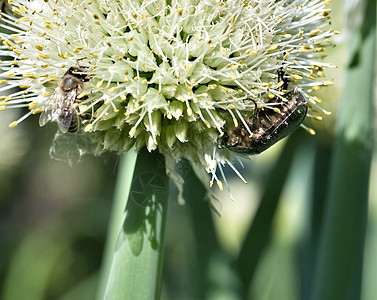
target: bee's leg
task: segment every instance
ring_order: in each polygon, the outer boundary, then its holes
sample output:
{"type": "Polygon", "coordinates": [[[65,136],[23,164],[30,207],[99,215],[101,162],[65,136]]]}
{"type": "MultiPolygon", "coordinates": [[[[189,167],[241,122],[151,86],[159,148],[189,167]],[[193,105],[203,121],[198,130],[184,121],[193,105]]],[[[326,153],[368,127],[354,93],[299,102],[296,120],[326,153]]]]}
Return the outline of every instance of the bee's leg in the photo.
{"type": "Polygon", "coordinates": [[[80,97],[76,99],[76,102],[79,103],[88,99],[89,99],[90,95],[91,97],[91,91],[89,94],[79,95],[80,97]]]}
{"type": "Polygon", "coordinates": [[[93,117],[94,116],[90,113],[84,113],[80,114],[81,119],[86,120],[91,120],[93,117]]]}
{"type": "Polygon", "coordinates": [[[75,102],[77,106],[77,108],[76,109],[81,118],[85,120],[88,120],[92,118],[92,114],[88,113],[80,113],[80,110],[78,104],[90,98],[92,92],[88,93],[90,94],[85,94],[76,99],[75,102]]]}
{"type": "Polygon", "coordinates": [[[91,76],[90,78],[88,74],[88,77],[87,77],[81,80],[84,82],[87,82],[91,81],[91,76]]]}
{"type": "Polygon", "coordinates": [[[79,108],[77,100],[75,104],[77,106],[76,109],[77,113],[83,121],[84,120],[89,120],[93,118],[93,115],[90,113],[80,113],[80,109],[79,108]]]}

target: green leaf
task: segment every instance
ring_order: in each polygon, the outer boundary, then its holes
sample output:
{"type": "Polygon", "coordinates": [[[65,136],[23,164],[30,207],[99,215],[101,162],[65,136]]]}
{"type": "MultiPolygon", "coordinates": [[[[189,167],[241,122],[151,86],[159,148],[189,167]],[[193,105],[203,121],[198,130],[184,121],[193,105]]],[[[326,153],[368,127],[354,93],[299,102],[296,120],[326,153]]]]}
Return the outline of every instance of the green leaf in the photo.
{"type": "Polygon", "coordinates": [[[352,60],[348,70],[346,85],[337,123],[335,151],[333,155],[334,159],[331,166],[330,183],[327,206],[319,250],[319,257],[314,285],[314,300],[341,299],[361,299],[362,268],[368,204],[369,176],[373,146],[374,96],[373,89],[375,81],[376,56],[376,0],[369,0],[366,9],[362,27],[349,43],[358,46],[351,55],[352,60]]]}
{"type": "Polygon", "coordinates": [[[270,241],[274,216],[280,199],[280,195],[284,187],[297,146],[300,134],[297,132],[290,136],[276,164],[272,169],[265,184],[264,193],[257,211],[251,226],[246,236],[236,263],[236,268],[241,280],[243,297],[247,297],[249,289],[259,262],[267,247],[270,241]]]}
{"type": "MultiPolygon", "coordinates": [[[[193,243],[195,263],[191,265],[193,277],[193,287],[190,291],[191,298],[196,299],[237,299],[237,294],[238,282],[231,265],[231,261],[225,254],[218,241],[211,213],[211,208],[207,194],[208,190],[198,178],[187,161],[182,161],[181,164],[185,181],[184,196],[186,203],[186,208],[190,214],[192,227],[195,239],[193,243]]],[[[215,213],[214,218],[221,217],[215,213]]]]}
{"type": "Polygon", "coordinates": [[[322,227],[325,208],[326,198],[328,187],[329,172],[331,161],[331,147],[317,142],[316,145],[311,195],[308,202],[310,206],[309,210],[310,212],[308,223],[309,226],[308,231],[304,238],[301,250],[300,261],[302,266],[299,274],[302,288],[302,299],[309,299],[313,291],[312,288],[313,278],[317,262],[318,246],[322,227]]]}
{"type": "Polygon", "coordinates": [[[45,295],[48,288],[49,281],[54,265],[59,262],[59,257],[65,249],[62,246],[66,241],[59,240],[47,237],[41,232],[33,232],[24,239],[14,254],[14,256],[10,263],[9,269],[3,286],[1,295],[2,299],[17,299],[21,300],[34,299],[45,299],[45,295]]]}

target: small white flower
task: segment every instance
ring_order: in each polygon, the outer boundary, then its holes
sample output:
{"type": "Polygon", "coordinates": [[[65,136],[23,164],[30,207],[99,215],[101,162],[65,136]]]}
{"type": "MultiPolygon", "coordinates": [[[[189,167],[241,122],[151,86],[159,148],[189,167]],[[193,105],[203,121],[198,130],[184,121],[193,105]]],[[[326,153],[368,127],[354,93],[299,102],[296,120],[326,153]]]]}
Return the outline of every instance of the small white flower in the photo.
{"type": "Polygon", "coordinates": [[[15,107],[29,107],[29,113],[9,125],[14,126],[30,115],[40,113],[58,86],[60,79],[71,66],[85,66],[92,81],[85,83],[86,96],[77,101],[80,114],[89,113],[92,118],[83,121],[82,131],[93,133],[102,150],[128,151],[134,145],[138,150],[146,146],[149,151],[158,150],[170,163],[185,158],[195,165],[202,165],[222,189],[222,184],[216,173],[219,165],[221,177],[225,180],[221,166],[227,164],[233,167],[229,150],[218,148],[217,139],[230,128],[242,123],[253,114],[253,100],[262,109],[273,109],[270,99],[282,98],[277,72],[282,66],[289,77],[289,91],[297,87],[309,98],[309,116],[317,116],[326,112],[318,106],[318,99],[309,95],[312,91],[332,83],[322,80],[323,68],[328,66],[320,61],[322,51],[332,43],[327,39],[335,33],[328,28],[330,10],[326,7],[329,1],[305,0],[272,1],[268,0],[243,1],[197,0],[170,1],[156,0],[137,1],[125,0],[39,1],[13,0],[13,15],[2,18],[2,27],[10,33],[1,33],[2,43],[0,54],[11,56],[9,60],[3,61],[0,92],[12,91],[10,95],[1,97],[0,110],[15,107]],[[22,91],[13,92],[18,86],[22,91]]]}

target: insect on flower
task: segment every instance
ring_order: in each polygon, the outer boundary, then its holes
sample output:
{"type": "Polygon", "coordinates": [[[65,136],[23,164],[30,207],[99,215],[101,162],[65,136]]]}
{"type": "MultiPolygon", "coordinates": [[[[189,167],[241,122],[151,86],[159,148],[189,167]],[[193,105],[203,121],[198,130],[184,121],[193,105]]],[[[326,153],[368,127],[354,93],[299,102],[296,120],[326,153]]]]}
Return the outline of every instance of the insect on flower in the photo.
{"type": "MultiPolygon", "coordinates": [[[[259,154],[290,134],[300,126],[304,119],[308,110],[307,101],[304,95],[298,88],[294,89],[283,96],[289,101],[283,103],[275,97],[277,105],[274,110],[259,110],[255,101],[253,100],[255,108],[254,114],[252,118],[246,118],[245,123],[249,128],[247,129],[244,124],[239,125],[231,129],[222,136],[219,144],[220,148],[227,148],[232,151],[245,154],[259,154]]],[[[278,76],[283,82],[283,89],[288,86],[288,81],[283,78],[284,72],[279,69],[278,76]]]]}
{"type": "MultiPolygon", "coordinates": [[[[323,51],[334,44],[330,38],[339,32],[329,27],[331,20],[328,0],[273,1],[215,0],[176,1],[154,0],[132,1],[74,1],[70,0],[40,1],[20,0],[14,1],[0,0],[0,4],[11,2],[8,16],[3,13],[0,31],[2,61],[0,77],[0,112],[27,107],[23,115],[9,124],[12,128],[43,110],[40,119],[41,127],[49,122],[57,122],[60,129],[57,135],[70,141],[64,144],[82,144],[73,140],[83,135],[84,144],[79,153],[99,154],[109,151],[124,153],[135,147],[138,151],[146,147],[150,152],[158,151],[164,156],[168,173],[178,186],[182,186],[184,180],[174,170],[175,163],[186,158],[204,178],[208,172],[222,190],[222,181],[228,188],[222,168],[229,166],[241,177],[229,156],[229,152],[218,147],[246,154],[260,153],[296,129],[306,116],[321,119],[320,114],[328,114],[314,97],[309,105],[305,99],[315,90],[333,84],[332,80],[324,80],[325,70],[333,65],[322,61],[323,51]],[[69,135],[60,132],[81,131],[78,127],[90,115],[91,119],[81,134],[69,135]],[[58,69],[63,78],[51,89],[51,80],[55,78],[58,69]],[[90,98],[82,99],[86,85],[90,86],[90,98]],[[279,84],[270,84],[272,77],[279,77],[279,84]],[[255,102],[244,98],[249,94],[255,102]]],[[[64,149],[55,143],[54,149],[64,149]]]]}
{"type": "Polygon", "coordinates": [[[51,121],[57,121],[59,128],[63,133],[67,132],[76,132],[79,126],[80,120],[79,110],[77,105],[78,97],[84,90],[84,82],[91,80],[87,73],[88,67],[80,66],[71,66],[62,77],[59,85],[47,103],[39,118],[39,125],[42,126],[51,121]]]}

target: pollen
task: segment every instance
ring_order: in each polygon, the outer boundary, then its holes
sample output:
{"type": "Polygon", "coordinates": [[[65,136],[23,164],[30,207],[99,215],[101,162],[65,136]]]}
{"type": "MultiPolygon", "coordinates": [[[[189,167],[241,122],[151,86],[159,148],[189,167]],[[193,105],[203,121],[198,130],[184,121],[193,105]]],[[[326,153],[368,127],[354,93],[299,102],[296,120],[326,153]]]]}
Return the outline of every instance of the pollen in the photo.
{"type": "Polygon", "coordinates": [[[311,129],[313,128],[308,128],[307,130],[309,134],[314,135],[316,134],[315,130],[311,129]]]}
{"type": "Polygon", "coordinates": [[[40,108],[35,109],[32,113],[34,115],[42,112],[43,110],[40,108]]]}
{"type": "Polygon", "coordinates": [[[21,15],[22,14],[21,10],[17,9],[18,8],[14,8],[13,7],[12,12],[18,15],[21,15]]]}
{"type": "Polygon", "coordinates": [[[13,52],[19,55],[21,55],[23,52],[23,50],[15,49],[13,49],[13,52]]]}
{"type": "Polygon", "coordinates": [[[323,17],[327,17],[331,12],[331,9],[327,9],[323,11],[322,15],[323,17]]]}
{"type": "Polygon", "coordinates": [[[253,51],[249,49],[245,51],[245,54],[248,54],[252,56],[257,56],[258,54],[258,52],[257,51],[253,51]]]}
{"type": "Polygon", "coordinates": [[[131,137],[135,135],[136,131],[136,127],[132,127],[130,131],[129,132],[129,136],[131,136],[131,137]]]}
{"type": "Polygon", "coordinates": [[[35,108],[38,104],[38,102],[31,102],[28,107],[30,111],[31,110],[34,110],[35,108]]]}
{"type": "Polygon", "coordinates": [[[43,59],[47,59],[50,57],[46,54],[43,54],[42,53],[38,54],[39,57],[43,59]]]}
{"type": "Polygon", "coordinates": [[[299,75],[295,74],[294,74],[290,76],[292,77],[291,78],[296,80],[300,80],[304,78],[303,77],[299,75]]]}
{"type": "Polygon", "coordinates": [[[316,29],[314,30],[313,30],[309,33],[313,36],[314,36],[318,34],[319,32],[320,34],[320,29],[316,29]]]}
{"type": "Polygon", "coordinates": [[[15,121],[9,124],[10,129],[11,128],[15,127],[19,124],[17,123],[19,122],[15,121]]]}
{"type": "Polygon", "coordinates": [[[24,73],[23,76],[29,78],[33,79],[37,79],[36,75],[32,73],[24,73]]]}
{"type": "Polygon", "coordinates": [[[84,128],[84,132],[89,132],[93,129],[93,125],[91,123],[85,126],[87,127],[84,128]]]}
{"type": "Polygon", "coordinates": [[[218,186],[221,191],[223,190],[223,185],[221,181],[219,180],[216,181],[216,182],[218,186]]]}
{"type": "Polygon", "coordinates": [[[58,52],[58,56],[64,59],[67,59],[68,57],[68,55],[67,54],[59,53],[58,52]]]}
{"type": "Polygon", "coordinates": [[[309,51],[309,49],[304,47],[303,47],[298,50],[300,53],[304,53],[309,51]]]}
{"type": "Polygon", "coordinates": [[[46,28],[50,30],[53,30],[53,26],[52,28],[51,23],[47,22],[46,21],[45,26],[46,28]]]}
{"type": "Polygon", "coordinates": [[[44,47],[43,49],[43,46],[36,44],[35,43],[35,48],[39,51],[43,51],[44,47]]]}
{"type": "Polygon", "coordinates": [[[235,118],[233,118],[233,122],[235,127],[238,127],[238,120],[235,118]]]}
{"type": "Polygon", "coordinates": [[[270,52],[276,50],[278,47],[278,45],[274,45],[270,46],[267,50],[267,52],[270,52]]]}

